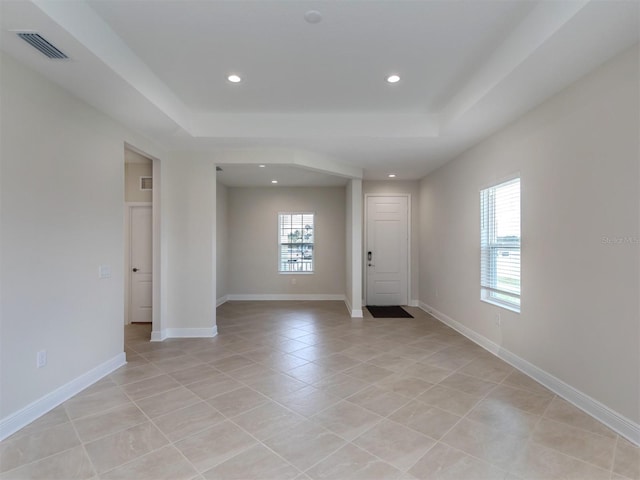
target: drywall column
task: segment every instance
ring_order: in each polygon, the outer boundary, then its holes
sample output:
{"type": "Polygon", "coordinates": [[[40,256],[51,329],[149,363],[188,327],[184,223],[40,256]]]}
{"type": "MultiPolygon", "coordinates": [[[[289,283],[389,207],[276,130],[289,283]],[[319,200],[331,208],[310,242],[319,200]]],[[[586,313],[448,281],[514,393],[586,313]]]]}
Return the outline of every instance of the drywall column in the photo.
{"type": "Polygon", "coordinates": [[[211,337],[217,333],[215,311],[216,273],[216,183],[215,163],[211,158],[184,153],[174,153],[171,158],[162,164],[161,191],[162,249],[166,267],[162,269],[162,282],[166,287],[166,318],[162,318],[162,330],[153,334],[153,341],[171,337],[211,337]]]}
{"type": "Polygon", "coordinates": [[[358,179],[350,180],[346,191],[347,213],[347,260],[349,264],[346,269],[347,275],[347,288],[346,297],[352,318],[358,318],[363,316],[362,307],[362,254],[363,232],[362,224],[363,218],[363,205],[362,180],[358,179]]]}

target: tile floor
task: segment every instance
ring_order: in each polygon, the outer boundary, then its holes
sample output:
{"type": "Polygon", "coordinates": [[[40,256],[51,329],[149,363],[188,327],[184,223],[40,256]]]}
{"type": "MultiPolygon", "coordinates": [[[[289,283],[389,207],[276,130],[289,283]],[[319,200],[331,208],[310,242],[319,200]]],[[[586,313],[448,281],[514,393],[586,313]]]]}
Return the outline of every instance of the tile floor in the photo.
{"type": "Polygon", "coordinates": [[[218,309],[218,337],[211,339],[174,339],[159,343],[148,342],[150,326],[134,325],[125,328],[125,347],[129,363],[0,444],[0,479],[261,479],[372,479],[542,479],[640,479],[640,450],[596,421],[418,309],[409,308],[415,319],[350,319],[342,302],[229,302],[218,309]]]}

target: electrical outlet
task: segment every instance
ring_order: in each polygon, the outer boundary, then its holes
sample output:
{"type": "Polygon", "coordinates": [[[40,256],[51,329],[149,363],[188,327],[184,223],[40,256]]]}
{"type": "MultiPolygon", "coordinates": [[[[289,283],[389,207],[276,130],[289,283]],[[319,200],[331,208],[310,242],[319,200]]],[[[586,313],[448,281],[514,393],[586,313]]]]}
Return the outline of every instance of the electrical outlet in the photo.
{"type": "Polygon", "coordinates": [[[41,351],[37,352],[37,368],[41,368],[47,365],[47,353],[46,349],[41,351]]]}
{"type": "Polygon", "coordinates": [[[295,278],[291,278],[291,283],[292,285],[296,285],[297,281],[297,279],[295,278]]]}

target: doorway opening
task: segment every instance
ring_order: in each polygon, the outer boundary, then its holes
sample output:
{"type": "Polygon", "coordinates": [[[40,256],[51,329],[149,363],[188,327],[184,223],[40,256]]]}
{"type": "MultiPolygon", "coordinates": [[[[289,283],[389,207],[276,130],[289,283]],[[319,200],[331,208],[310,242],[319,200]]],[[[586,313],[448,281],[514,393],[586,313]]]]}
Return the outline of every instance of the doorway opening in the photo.
{"type": "Polygon", "coordinates": [[[124,200],[125,212],[125,263],[124,267],[125,279],[124,320],[125,324],[135,323],[144,324],[152,324],[153,315],[153,160],[125,146],[125,176],[124,200]]]}

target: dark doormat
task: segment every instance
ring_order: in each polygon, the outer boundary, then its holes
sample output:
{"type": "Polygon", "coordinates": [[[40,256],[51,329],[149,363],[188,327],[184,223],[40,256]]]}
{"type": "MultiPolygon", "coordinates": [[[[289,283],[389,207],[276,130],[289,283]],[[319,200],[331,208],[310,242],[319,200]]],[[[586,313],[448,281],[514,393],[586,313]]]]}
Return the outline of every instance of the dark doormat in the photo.
{"type": "Polygon", "coordinates": [[[406,311],[400,306],[368,306],[366,307],[374,318],[415,318],[406,311]]]}

